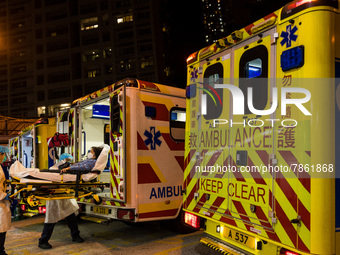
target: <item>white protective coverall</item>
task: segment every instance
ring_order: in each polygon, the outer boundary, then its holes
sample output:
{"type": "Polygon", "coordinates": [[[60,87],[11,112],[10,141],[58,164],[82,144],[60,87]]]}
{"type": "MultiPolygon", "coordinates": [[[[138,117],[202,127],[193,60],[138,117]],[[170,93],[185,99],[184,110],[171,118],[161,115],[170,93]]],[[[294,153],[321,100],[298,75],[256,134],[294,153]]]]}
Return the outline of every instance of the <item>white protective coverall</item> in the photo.
{"type": "Polygon", "coordinates": [[[11,219],[10,202],[7,200],[5,200],[6,194],[7,196],[6,189],[6,178],[3,170],[0,164],[0,233],[5,232],[6,232],[10,229],[11,225],[11,219]]]}
{"type": "MultiPolygon", "coordinates": [[[[47,200],[46,203],[46,208],[45,223],[56,223],[61,220],[65,218],[75,212],[79,209],[79,207],[75,199],[62,199],[58,200],[47,200]]],[[[65,158],[58,163],[52,166],[50,169],[58,169],[58,166],[67,162],[65,158]]]]}
{"type": "Polygon", "coordinates": [[[61,220],[65,218],[75,212],[79,209],[79,207],[75,199],[60,199],[56,200],[47,200],[46,203],[46,208],[45,223],[56,223],[61,220]]]}

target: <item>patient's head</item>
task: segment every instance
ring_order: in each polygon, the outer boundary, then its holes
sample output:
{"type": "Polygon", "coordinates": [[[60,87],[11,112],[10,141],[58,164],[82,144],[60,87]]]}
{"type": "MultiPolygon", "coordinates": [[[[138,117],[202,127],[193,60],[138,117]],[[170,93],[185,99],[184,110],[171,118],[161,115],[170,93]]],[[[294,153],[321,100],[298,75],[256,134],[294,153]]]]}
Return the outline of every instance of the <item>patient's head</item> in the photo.
{"type": "Polygon", "coordinates": [[[97,159],[99,156],[103,148],[101,147],[91,147],[91,151],[90,151],[93,155],[93,159],[97,159]]]}

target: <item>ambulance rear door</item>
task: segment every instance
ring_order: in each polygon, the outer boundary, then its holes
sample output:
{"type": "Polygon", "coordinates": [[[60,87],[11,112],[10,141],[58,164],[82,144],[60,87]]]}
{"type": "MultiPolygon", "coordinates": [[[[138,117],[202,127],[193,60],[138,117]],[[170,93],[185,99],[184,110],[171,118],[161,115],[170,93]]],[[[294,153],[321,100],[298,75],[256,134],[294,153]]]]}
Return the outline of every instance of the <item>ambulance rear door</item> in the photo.
{"type": "Polygon", "coordinates": [[[114,201],[126,203],[126,146],[126,89],[126,85],[123,85],[110,94],[110,126],[111,130],[110,135],[110,170],[111,174],[110,183],[110,196],[114,201]]]}
{"type": "MultiPolygon", "coordinates": [[[[253,91],[251,102],[254,109],[261,111],[271,109],[273,98],[273,89],[276,85],[274,80],[276,69],[276,45],[273,41],[276,28],[273,28],[259,35],[252,37],[238,45],[234,49],[234,85],[238,87],[243,93],[244,97],[244,115],[235,115],[232,110],[233,109],[232,100],[230,100],[230,110],[231,114],[230,127],[230,156],[228,164],[233,166],[233,171],[230,172],[227,190],[229,203],[228,208],[230,215],[238,221],[232,220],[233,225],[268,238],[278,240],[273,228],[273,222],[275,222],[274,199],[274,192],[273,188],[275,175],[269,172],[274,149],[274,129],[276,125],[271,119],[276,119],[275,111],[271,114],[261,115],[256,113],[248,104],[249,88],[253,91]]],[[[254,245],[249,242],[248,245],[254,245]]]]}

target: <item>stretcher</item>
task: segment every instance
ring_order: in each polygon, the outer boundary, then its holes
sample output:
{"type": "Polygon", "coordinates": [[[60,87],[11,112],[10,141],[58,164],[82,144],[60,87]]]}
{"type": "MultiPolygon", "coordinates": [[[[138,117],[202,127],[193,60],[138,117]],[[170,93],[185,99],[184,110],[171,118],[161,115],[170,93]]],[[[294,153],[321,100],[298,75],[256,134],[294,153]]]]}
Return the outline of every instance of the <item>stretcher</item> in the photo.
{"type": "Polygon", "coordinates": [[[109,145],[105,145],[92,170],[83,170],[67,171],[67,173],[60,173],[60,170],[50,170],[28,169],[23,167],[20,162],[15,162],[10,169],[12,191],[11,198],[19,196],[26,201],[31,207],[35,207],[38,203],[39,200],[47,200],[68,199],[85,197],[86,198],[93,198],[95,204],[101,204],[102,198],[95,193],[98,189],[102,190],[110,185],[108,183],[100,182],[100,175],[107,163],[109,149],[109,145]]]}

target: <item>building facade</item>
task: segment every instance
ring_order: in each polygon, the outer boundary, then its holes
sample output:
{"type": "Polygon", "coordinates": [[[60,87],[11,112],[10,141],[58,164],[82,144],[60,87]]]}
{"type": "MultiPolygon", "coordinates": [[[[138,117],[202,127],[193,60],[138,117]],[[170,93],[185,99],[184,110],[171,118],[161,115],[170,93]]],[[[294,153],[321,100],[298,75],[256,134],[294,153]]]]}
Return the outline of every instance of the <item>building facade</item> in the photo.
{"type": "Polygon", "coordinates": [[[166,21],[161,20],[166,7],[166,1],[160,0],[17,0],[0,0],[0,114],[9,116],[24,117],[54,116],[57,111],[65,107],[69,107],[71,102],[75,99],[95,91],[123,78],[131,77],[143,80],[161,83],[167,83],[171,81],[170,72],[171,64],[167,63],[164,54],[168,41],[166,37],[166,21]]]}

